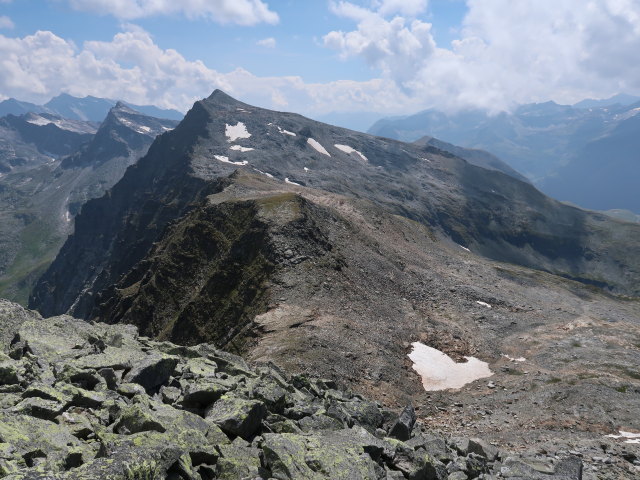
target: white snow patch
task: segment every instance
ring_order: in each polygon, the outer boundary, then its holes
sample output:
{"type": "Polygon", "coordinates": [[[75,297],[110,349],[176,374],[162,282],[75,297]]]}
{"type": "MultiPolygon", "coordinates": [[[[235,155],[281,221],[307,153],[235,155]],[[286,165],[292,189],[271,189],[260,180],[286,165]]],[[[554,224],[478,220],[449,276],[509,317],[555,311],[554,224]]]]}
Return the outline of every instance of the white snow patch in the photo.
{"type": "Polygon", "coordinates": [[[238,145],[232,145],[230,148],[231,150],[243,152],[253,151],[254,150],[253,148],[245,147],[238,145]]]}
{"type": "Polygon", "coordinates": [[[290,178],[286,177],[285,179],[285,183],[298,186],[302,186],[298,183],[294,182],[288,179],[290,178]]]}
{"type": "Polygon", "coordinates": [[[146,133],[150,133],[152,130],[150,127],[141,125],[140,124],[139,129],[146,133]]]}
{"type": "Polygon", "coordinates": [[[634,433],[623,431],[619,431],[619,435],[615,435],[611,434],[605,436],[607,437],[617,439],[625,439],[625,443],[630,444],[640,444],[640,433],[634,433]]]}
{"type": "Polygon", "coordinates": [[[261,174],[262,174],[270,178],[274,178],[273,175],[270,174],[254,168],[254,170],[261,174]]]}
{"type": "Polygon", "coordinates": [[[465,357],[467,363],[457,363],[446,354],[434,348],[425,345],[419,342],[414,342],[412,351],[408,356],[413,362],[413,368],[422,378],[422,384],[426,391],[431,391],[460,388],[469,383],[479,379],[489,377],[493,375],[487,363],[473,357],[465,357]]]}
{"type": "Polygon", "coordinates": [[[296,133],[283,129],[279,126],[275,125],[272,123],[268,123],[268,126],[274,126],[279,130],[277,131],[281,134],[292,136],[297,136],[296,133]]]}
{"type": "Polygon", "coordinates": [[[230,161],[228,157],[220,155],[214,155],[215,159],[222,162],[240,166],[244,166],[248,164],[248,162],[247,161],[237,162],[230,161]]]}
{"type": "Polygon", "coordinates": [[[354,153],[358,155],[364,162],[368,161],[367,157],[352,147],[345,145],[335,144],[334,146],[338,149],[348,154],[354,153]]]}
{"type": "Polygon", "coordinates": [[[237,110],[238,111],[245,113],[251,113],[248,110],[241,108],[238,107],[237,110]]]}
{"type": "Polygon", "coordinates": [[[27,122],[35,125],[42,126],[47,125],[54,122],[50,120],[43,117],[37,116],[39,117],[33,117],[27,120],[27,122]]]}
{"type": "Polygon", "coordinates": [[[65,212],[65,220],[68,224],[71,220],[71,216],[69,211],[67,209],[65,212]]]}
{"type": "Polygon", "coordinates": [[[472,251],[468,248],[461,245],[457,245],[461,248],[467,251],[467,252],[471,252],[472,251]]]}
{"type": "Polygon", "coordinates": [[[524,357],[514,358],[508,355],[504,354],[501,355],[506,358],[512,362],[524,362],[527,360],[524,357]]]}
{"type": "Polygon", "coordinates": [[[491,309],[492,307],[491,305],[485,302],[481,301],[476,301],[477,304],[485,307],[491,309]]]}
{"type": "Polygon", "coordinates": [[[310,170],[310,169],[306,167],[303,167],[305,172],[311,171],[310,170]]]}
{"type": "Polygon", "coordinates": [[[235,126],[233,125],[225,124],[225,134],[227,137],[229,142],[232,142],[238,139],[242,139],[251,137],[251,134],[247,130],[245,124],[239,121],[235,126]]]}
{"type": "Polygon", "coordinates": [[[318,142],[315,139],[311,138],[307,138],[307,143],[312,146],[315,150],[324,155],[331,157],[331,156],[325,148],[318,142]]]}
{"type": "Polygon", "coordinates": [[[165,131],[170,131],[174,129],[169,127],[164,127],[163,125],[162,129],[165,131]]]}

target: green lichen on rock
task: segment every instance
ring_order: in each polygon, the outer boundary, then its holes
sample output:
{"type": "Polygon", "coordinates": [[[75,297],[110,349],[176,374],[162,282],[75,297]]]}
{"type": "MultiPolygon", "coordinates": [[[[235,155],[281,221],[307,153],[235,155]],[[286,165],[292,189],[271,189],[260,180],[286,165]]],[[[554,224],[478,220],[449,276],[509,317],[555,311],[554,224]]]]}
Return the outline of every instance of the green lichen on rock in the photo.
{"type": "MultiPolygon", "coordinates": [[[[360,396],[338,390],[334,382],[303,376],[289,377],[272,364],[253,369],[242,358],[205,344],[186,348],[138,337],[136,329],[84,323],[65,316],[51,319],[27,319],[15,328],[14,340],[7,346],[12,355],[0,357],[3,367],[16,373],[17,383],[4,386],[12,392],[2,394],[0,405],[0,478],[14,480],[193,480],[253,478],[289,480],[441,479],[452,478],[477,478],[496,471],[503,456],[491,445],[478,439],[447,439],[434,434],[424,435],[411,423],[403,433],[406,442],[387,437],[395,430],[383,423],[385,412],[379,405],[360,396]]],[[[580,462],[549,459],[547,480],[579,480],[580,462]]],[[[513,457],[504,464],[503,472],[541,472],[529,461],[513,457]]]]}

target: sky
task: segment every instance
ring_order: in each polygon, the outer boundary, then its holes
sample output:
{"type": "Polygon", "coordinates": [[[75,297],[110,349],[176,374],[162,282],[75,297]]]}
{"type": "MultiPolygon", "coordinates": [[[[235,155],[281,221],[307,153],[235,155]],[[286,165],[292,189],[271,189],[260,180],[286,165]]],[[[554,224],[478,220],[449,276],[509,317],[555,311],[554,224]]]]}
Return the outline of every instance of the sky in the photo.
{"type": "Polygon", "coordinates": [[[219,88],[242,101],[267,108],[297,112],[315,117],[333,113],[373,112],[382,115],[410,114],[431,107],[451,112],[470,107],[496,112],[510,109],[519,104],[550,100],[569,105],[585,98],[606,98],[621,92],[640,95],[640,0],[155,0],[0,0],[0,99],[11,97],[42,104],[62,92],[81,97],[90,95],[187,111],[195,101],[219,88]]]}

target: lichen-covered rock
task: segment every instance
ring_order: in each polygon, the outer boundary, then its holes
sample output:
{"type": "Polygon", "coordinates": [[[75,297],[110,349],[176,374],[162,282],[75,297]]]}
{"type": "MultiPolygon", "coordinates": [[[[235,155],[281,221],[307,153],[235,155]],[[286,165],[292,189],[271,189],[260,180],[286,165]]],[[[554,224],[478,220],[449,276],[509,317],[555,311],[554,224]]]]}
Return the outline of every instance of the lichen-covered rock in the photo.
{"type": "MultiPolygon", "coordinates": [[[[65,316],[44,320],[19,309],[15,326],[3,331],[8,355],[0,353],[0,478],[11,480],[196,480],[249,478],[358,480],[406,479],[421,480],[492,478],[498,471],[510,479],[581,480],[581,461],[576,457],[542,463],[513,456],[500,463],[498,449],[479,439],[445,439],[437,434],[414,433],[411,411],[397,415],[357,395],[339,391],[334,383],[299,375],[290,379],[273,364],[253,370],[241,358],[207,345],[186,347],[140,338],[132,327],[85,323],[65,316]],[[406,442],[386,437],[388,430],[400,437],[410,435],[406,442]]],[[[0,302],[0,326],[7,305],[0,302]]]]}
{"type": "Polygon", "coordinates": [[[248,400],[227,395],[224,395],[209,408],[207,410],[205,414],[205,418],[218,426],[226,433],[247,439],[253,435],[258,429],[267,412],[266,408],[262,402],[254,400],[248,400]]]}
{"type": "Polygon", "coordinates": [[[352,443],[343,437],[335,436],[328,434],[302,435],[290,434],[266,434],[262,445],[265,457],[265,462],[273,477],[282,480],[307,479],[374,479],[378,477],[376,466],[380,468],[357,441],[352,443]]]}

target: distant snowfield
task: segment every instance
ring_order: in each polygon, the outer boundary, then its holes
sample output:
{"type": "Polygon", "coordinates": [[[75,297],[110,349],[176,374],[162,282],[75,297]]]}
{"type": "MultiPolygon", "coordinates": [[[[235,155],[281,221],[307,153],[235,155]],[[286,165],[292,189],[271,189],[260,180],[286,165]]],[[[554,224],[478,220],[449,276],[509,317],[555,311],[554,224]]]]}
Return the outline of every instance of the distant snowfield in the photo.
{"type": "Polygon", "coordinates": [[[228,157],[220,155],[214,155],[215,159],[222,162],[239,166],[244,166],[248,164],[248,162],[247,161],[237,162],[230,161],[228,157]]]}
{"type": "Polygon", "coordinates": [[[285,183],[298,186],[301,186],[301,184],[294,182],[288,179],[290,178],[286,177],[285,179],[285,183]]]}
{"type": "Polygon", "coordinates": [[[434,348],[415,341],[412,345],[413,349],[409,356],[413,363],[413,369],[421,376],[423,386],[426,391],[435,391],[449,389],[458,389],[469,383],[479,379],[489,377],[493,375],[487,363],[473,357],[466,357],[467,363],[457,363],[446,354],[434,348]]]}
{"type": "Polygon", "coordinates": [[[44,126],[54,122],[50,120],[43,117],[37,116],[39,117],[33,117],[27,120],[27,122],[33,124],[33,125],[44,126]]]}
{"type": "Polygon", "coordinates": [[[307,143],[315,149],[315,150],[324,155],[331,157],[331,156],[327,150],[318,142],[315,139],[311,138],[307,138],[307,143]]]}
{"type": "Polygon", "coordinates": [[[231,150],[243,152],[253,151],[254,149],[249,147],[245,147],[238,145],[232,145],[230,148],[231,150]]]}
{"type": "Polygon", "coordinates": [[[251,134],[247,130],[245,124],[239,121],[236,125],[225,124],[225,134],[229,142],[233,142],[238,139],[242,139],[251,137],[251,134]]]}
{"type": "Polygon", "coordinates": [[[355,149],[354,148],[347,145],[335,144],[334,146],[338,149],[348,154],[355,153],[364,161],[366,162],[368,161],[367,157],[360,152],[355,149]]]}

